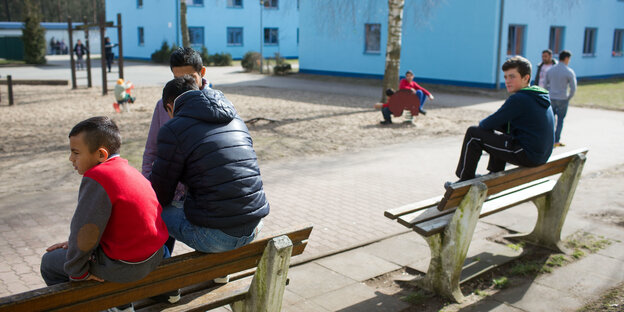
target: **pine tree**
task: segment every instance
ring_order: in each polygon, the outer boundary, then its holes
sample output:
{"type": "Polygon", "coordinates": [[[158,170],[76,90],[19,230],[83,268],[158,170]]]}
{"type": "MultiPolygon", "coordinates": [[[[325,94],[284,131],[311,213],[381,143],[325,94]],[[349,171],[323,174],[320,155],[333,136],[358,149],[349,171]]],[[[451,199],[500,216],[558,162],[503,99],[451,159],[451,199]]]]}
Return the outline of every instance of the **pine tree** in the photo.
{"type": "Polygon", "coordinates": [[[24,21],[24,27],[22,31],[24,44],[24,61],[29,64],[45,64],[46,60],[45,56],[46,52],[45,31],[40,24],[41,18],[40,13],[36,7],[32,4],[31,0],[25,0],[24,2],[26,11],[24,21]]]}

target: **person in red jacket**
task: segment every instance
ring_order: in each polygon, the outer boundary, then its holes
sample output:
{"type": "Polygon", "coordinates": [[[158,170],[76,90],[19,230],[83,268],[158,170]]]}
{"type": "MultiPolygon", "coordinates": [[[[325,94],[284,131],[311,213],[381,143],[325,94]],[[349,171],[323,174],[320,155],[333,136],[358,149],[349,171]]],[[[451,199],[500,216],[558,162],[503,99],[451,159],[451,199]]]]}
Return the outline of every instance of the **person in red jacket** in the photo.
{"type": "Polygon", "coordinates": [[[163,258],[169,256],[169,251],[164,244],[169,236],[166,225],[161,217],[162,209],[149,181],[118,154],[121,144],[121,138],[117,125],[108,117],[94,117],[76,124],[69,134],[70,157],[73,167],[83,176],[80,187],[77,206],[71,221],[69,239],[64,242],[53,245],[46,249],[41,262],[41,275],[48,286],[70,281],[82,281],[91,280],[124,283],[138,280],[146,276],[158,266],[163,258]]]}
{"type": "Polygon", "coordinates": [[[427,90],[414,81],[413,82],[414,75],[412,71],[408,70],[405,75],[405,78],[401,80],[399,85],[399,89],[406,89],[411,90],[418,96],[420,100],[420,104],[419,111],[421,114],[426,115],[426,111],[423,109],[425,101],[426,101],[427,97],[432,100],[434,99],[434,96],[427,90]]]}

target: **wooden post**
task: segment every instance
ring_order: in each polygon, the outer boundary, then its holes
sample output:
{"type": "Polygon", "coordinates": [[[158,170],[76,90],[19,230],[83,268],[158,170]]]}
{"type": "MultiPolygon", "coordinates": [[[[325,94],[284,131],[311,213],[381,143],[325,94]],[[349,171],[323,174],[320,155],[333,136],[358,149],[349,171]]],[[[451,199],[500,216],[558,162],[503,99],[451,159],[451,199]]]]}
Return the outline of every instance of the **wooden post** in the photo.
{"type": "Polygon", "coordinates": [[[8,74],[7,79],[8,90],[9,106],[15,105],[14,104],[13,94],[12,83],[12,76],[8,74]]]}
{"type": "Polygon", "coordinates": [[[124,66],[123,48],[122,31],[122,24],[121,13],[117,13],[117,25],[119,53],[118,60],[119,74],[119,78],[124,78],[123,66],[124,66]]]}
{"type": "Polygon", "coordinates": [[[514,235],[509,237],[525,240],[558,252],[568,253],[568,251],[563,245],[561,241],[561,231],[566,217],[586,160],[586,155],[581,153],[571,160],[557,182],[552,191],[548,194],[535,199],[534,202],[538,209],[538,218],[534,229],[529,235],[514,235]]]}
{"type": "Polygon", "coordinates": [[[483,182],[478,182],[473,184],[455,212],[451,221],[442,233],[436,234],[426,238],[431,251],[431,259],[427,274],[424,278],[418,281],[421,287],[428,289],[458,302],[461,302],[464,298],[459,287],[461,273],[468,249],[472,240],[473,233],[479,218],[481,209],[487,195],[487,187],[483,182]]]}
{"type": "Polygon", "coordinates": [[[73,42],[73,32],[71,18],[72,17],[68,16],[67,21],[68,25],[69,43],[70,61],[72,84],[72,89],[76,89],[77,88],[76,77],[76,70],[75,66],[76,64],[74,59],[73,42]]]}
{"type": "Polygon", "coordinates": [[[99,26],[100,30],[101,52],[101,59],[102,81],[102,95],[107,95],[107,80],[106,65],[105,44],[104,40],[105,36],[105,31],[104,18],[103,14],[100,14],[99,26]]]}
{"type": "Polygon", "coordinates": [[[231,304],[232,311],[237,312],[266,311],[281,311],[282,303],[293,246],[291,240],[285,235],[272,239],[268,244],[259,263],[248,292],[246,299],[231,304]]]}
{"type": "Polygon", "coordinates": [[[85,43],[87,51],[86,52],[87,77],[88,87],[89,88],[93,87],[92,86],[91,64],[90,52],[89,33],[89,29],[88,22],[86,16],[84,16],[83,19],[83,26],[85,27],[84,32],[85,30],[85,43]]]}

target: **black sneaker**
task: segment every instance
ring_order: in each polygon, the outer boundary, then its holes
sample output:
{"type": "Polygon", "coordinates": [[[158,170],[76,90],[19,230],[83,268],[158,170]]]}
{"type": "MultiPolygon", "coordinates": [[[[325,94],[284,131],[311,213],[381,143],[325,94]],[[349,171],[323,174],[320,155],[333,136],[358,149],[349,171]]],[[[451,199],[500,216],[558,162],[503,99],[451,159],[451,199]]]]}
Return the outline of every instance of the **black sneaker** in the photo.
{"type": "Polygon", "coordinates": [[[173,291],[162,294],[152,297],[150,298],[156,301],[165,303],[167,302],[172,304],[177,302],[181,299],[180,290],[178,289],[173,291]]]}
{"type": "Polygon", "coordinates": [[[384,121],[381,121],[380,124],[385,125],[392,124],[392,121],[386,121],[388,120],[384,121]]]}

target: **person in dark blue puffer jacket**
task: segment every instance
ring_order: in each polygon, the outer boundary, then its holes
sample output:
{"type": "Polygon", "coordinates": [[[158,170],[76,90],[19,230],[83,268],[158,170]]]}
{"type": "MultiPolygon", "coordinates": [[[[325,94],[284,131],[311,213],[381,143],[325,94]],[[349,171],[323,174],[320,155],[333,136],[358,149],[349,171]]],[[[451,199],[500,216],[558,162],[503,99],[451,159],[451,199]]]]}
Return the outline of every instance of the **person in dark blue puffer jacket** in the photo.
{"type": "Polygon", "coordinates": [[[230,101],[226,99],[222,92],[208,88],[200,90],[192,77],[187,75],[170,80],[163,90],[163,105],[172,118],[159,129],[157,141],[157,155],[150,178],[152,185],[163,208],[162,217],[166,224],[170,235],[198,251],[210,253],[222,252],[238,248],[251,242],[257,235],[262,226],[262,218],[268,215],[270,209],[265,194],[256,155],[248,129],[230,101]],[[172,201],[179,181],[189,188],[183,202],[172,201]]]}

